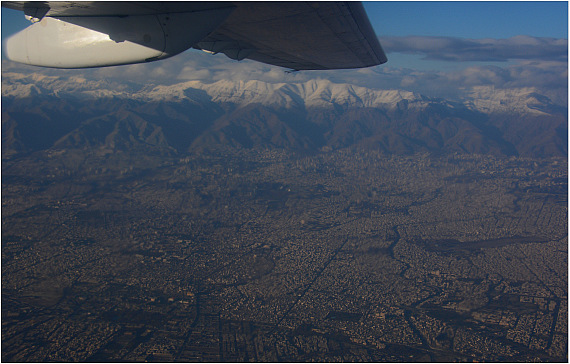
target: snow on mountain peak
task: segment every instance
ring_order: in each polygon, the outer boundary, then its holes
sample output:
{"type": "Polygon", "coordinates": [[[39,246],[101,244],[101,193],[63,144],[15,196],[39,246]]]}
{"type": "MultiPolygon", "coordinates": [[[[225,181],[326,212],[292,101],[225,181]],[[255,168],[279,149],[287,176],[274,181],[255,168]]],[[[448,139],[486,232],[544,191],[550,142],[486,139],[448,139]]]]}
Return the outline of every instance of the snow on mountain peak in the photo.
{"type": "Polygon", "coordinates": [[[190,81],[170,86],[158,86],[148,91],[137,93],[137,97],[155,100],[191,99],[196,96],[196,92],[188,92],[192,89],[204,91],[210,98],[212,102],[219,102],[235,104],[241,106],[249,104],[261,104],[269,106],[289,108],[301,105],[308,107],[329,107],[333,105],[361,107],[384,107],[393,108],[399,101],[406,100],[411,104],[419,107],[424,106],[429,99],[419,94],[400,90],[375,90],[347,84],[336,84],[326,80],[312,80],[302,83],[270,83],[254,80],[233,82],[224,80],[208,84],[197,81],[190,81]]]}
{"type": "Polygon", "coordinates": [[[469,95],[471,107],[485,113],[513,113],[543,115],[551,113],[553,110],[559,108],[547,97],[538,93],[538,91],[534,88],[498,89],[487,86],[479,86],[473,88],[469,95]]]}
{"type": "MultiPolygon", "coordinates": [[[[38,95],[79,98],[94,98],[115,97],[158,102],[183,102],[198,103],[207,102],[232,104],[239,107],[254,104],[283,108],[306,107],[364,107],[389,109],[406,108],[419,110],[436,103],[453,107],[451,103],[441,99],[430,98],[417,93],[401,90],[385,90],[373,89],[347,84],[336,83],[323,79],[315,79],[302,83],[269,83],[256,80],[238,81],[221,80],[213,83],[204,83],[200,81],[188,81],[171,85],[134,85],[101,80],[90,80],[80,76],[62,77],[41,75],[41,73],[23,74],[12,72],[4,72],[2,79],[2,96],[22,98],[38,95]]],[[[538,115],[564,113],[565,106],[559,106],[533,88],[503,89],[481,86],[472,88],[463,101],[464,105],[473,110],[485,113],[513,113],[529,115],[538,115]]]]}

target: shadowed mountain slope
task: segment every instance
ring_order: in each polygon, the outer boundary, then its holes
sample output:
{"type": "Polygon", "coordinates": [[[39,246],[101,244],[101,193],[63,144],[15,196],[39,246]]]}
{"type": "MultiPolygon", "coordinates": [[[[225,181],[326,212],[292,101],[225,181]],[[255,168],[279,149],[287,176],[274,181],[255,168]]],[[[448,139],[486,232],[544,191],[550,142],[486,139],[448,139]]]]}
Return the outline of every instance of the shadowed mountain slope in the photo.
{"type": "Polygon", "coordinates": [[[240,148],[273,147],[309,152],[350,147],[378,149],[386,153],[405,154],[420,152],[447,153],[470,153],[533,156],[567,156],[567,108],[556,104],[533,89],[492,90],[482,88],[473,90],[471,97],[463,102],[453,102],[399,90],[375,90],[344,84],[336,84],[323,80],[315,80],[300,84],[271,84],[258,81],[238,82],[221,81],[211,84],[190,81],[169,86],[150,86],[117,90],[114,85],[74,78],[43,77],[6,73],[2,82],[2,152],[28,152],[53,148],[100,148],[111,151],[143,148],[168,153],[183,153],[225,146],[240,148]]]}

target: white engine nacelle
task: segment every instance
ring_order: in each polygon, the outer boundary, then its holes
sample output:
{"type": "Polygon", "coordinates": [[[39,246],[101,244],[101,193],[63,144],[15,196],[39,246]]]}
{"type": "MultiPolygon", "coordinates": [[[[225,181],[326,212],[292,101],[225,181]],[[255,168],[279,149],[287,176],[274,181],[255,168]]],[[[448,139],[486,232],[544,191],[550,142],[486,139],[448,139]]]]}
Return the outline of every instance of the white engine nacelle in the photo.
{"type": "Polygon", "coordinates": [[[5,53],[8,59],[22,63],[39,66],[61,68],[80,68],[110,66],[147,62],[171,57],[188,49],[205,37],[222,23],[235,8],[231,7],[200,11],[151,15],[64,17],[46,17],[6,40],[5,53]]]}

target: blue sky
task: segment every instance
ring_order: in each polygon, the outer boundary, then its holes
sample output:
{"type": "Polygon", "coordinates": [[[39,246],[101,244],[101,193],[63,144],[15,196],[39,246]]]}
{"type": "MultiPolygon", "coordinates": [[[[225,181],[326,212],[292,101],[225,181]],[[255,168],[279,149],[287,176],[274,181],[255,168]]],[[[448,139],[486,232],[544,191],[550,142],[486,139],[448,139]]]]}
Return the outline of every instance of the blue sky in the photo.
{"type": "Polygon", "coordinates": [[[521,2],[517,1],[497,2],[492,1],[460,2],[447,1],[443,2],[398,2],[363,2],[364,6],[374,28],[379,36],[407,36],[411,35],[434,36],[448,36],[466,38],[507,38],[519,35],[528,35],[538,37],[567,38],[568,26],[568,6],[566,1],[554,2],[521,2]]]}
{"type": "MultiPolygon", "coordinates": [[[[386,2],[364,1],[364,6],[374,28],[379,36],[407,36],[411,35],[434,36],[449,36],[465,38],[507,38],[518,35],[527,35],[539,37],[567,38],[568,30],[568,3],[564,1],[552,2],[520,2],[516,1],[498,2],[455,2],[451,1],[437,2],[422,1],[418,2],[386,2]]],[[[19,11],[2,8],[2,39],[30,24],[19,11]]]]}
{"type": "Polygon", "coordinates": [[[2,32],[2,40],[20,30],[31,24],[30,22],[25,19],[22,12],[9,9],[1,7],[1,16],[2,24],[1,28],[2,32]]]}
{"type": "MultiPolygon", "coordinates": [[[[567,100],[568,76],[567,69],[568,43],[568,3],[564,1],[554,2],[447,2],[423,2],[364,2],[364,6],[389,60],[387,64],[369,69],[326,72],[310,71],[287,75],[279,68],[248,61],[237,62],[220,55],[212,56],[196,51],[189,51],[164,61],[141,65],[113,67],[98,70],[44,71],[53,74],[93,74],[97,77],[109,77],[160,83],[172,83],[195,79],[211,82],[221,79],[258,79],[269,82],[300,82],[312,78],[327,78],[334,82],[345,82],[375,88],[399,88],[434,96],[451,97],[463,90],[478,86],[486,86],[499,88],[530,87],[539,89],[559,100],[567,100]]],[[[2,8],[2,39],[28,25],[22,13],[2,8]]]]}
{"type": "MultiPolygon", "coordinates": [[[[463,2],[445,1],[433,2],[427,1],[395,2],[379,2],[372,1],[363,3],[372,24],[379,38],[416,36],[431,37],[447,37],[473,39],[505,39],[521,35],[568,39],[568,3],[563,1],[553,2],[532,2],[510,1],[505,2],[487,1],[463,2]]],[[[435,70],[451,69],[455,70],[469,66],[481,65],[481,62],[470,62],[466,60],[459,62],[445,62],[430,60],[418,55],[403,54],[392,50],[387,42],[381,42],[389,56],[391,66],[396,66],[435,70]]],[[[485,64],[498,65],[495,61],[486,61],[485,64]]],[[[499,62],[508,62],[506,59],[499,62]]]]}

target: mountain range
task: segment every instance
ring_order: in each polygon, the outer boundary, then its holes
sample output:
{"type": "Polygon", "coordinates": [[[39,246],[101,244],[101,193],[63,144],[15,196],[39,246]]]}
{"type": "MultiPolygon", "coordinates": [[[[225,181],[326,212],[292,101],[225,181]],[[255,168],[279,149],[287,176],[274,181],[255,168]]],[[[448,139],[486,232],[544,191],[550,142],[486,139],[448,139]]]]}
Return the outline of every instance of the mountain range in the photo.
{"type": "Polygon", "coordinates": [[[196,80],[170,85],[147,85],[118,83],[74,77],[62,77],[4,72],[2,79],[2,154],[64,148],[95,148],[111,152],[117,150],[150,150],[176,154],[225,147],[243,148],[272,147],[309,152],[324,151],[342,148],[373,148],[386,153],[409,154],[420,152],[445,153],[471,153],[536,157],[567,156],[568,114],[567,105],[557,105],[533,88],[511,89],[473,88],[466,98],[456,101],[434,98],[408,91],[370,89],[347,84],[336,84],[326,80],[313,80],[303,83],[269,83],[258,81],[220,81],[208,84],[196,80]]]}

